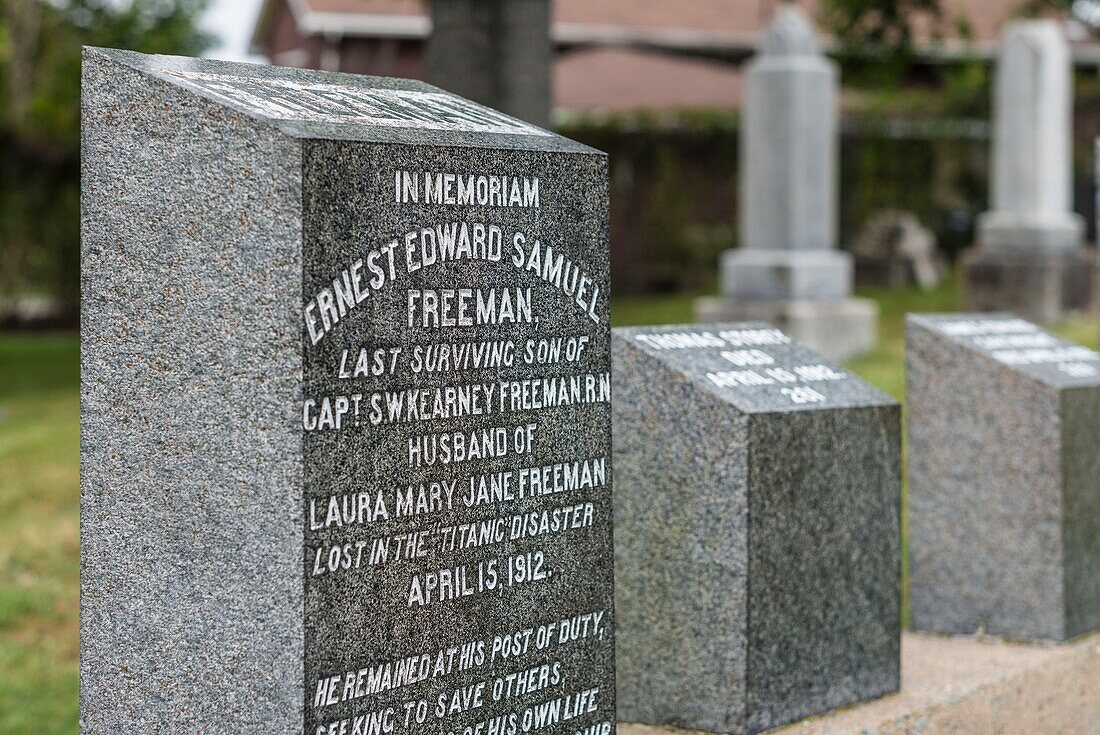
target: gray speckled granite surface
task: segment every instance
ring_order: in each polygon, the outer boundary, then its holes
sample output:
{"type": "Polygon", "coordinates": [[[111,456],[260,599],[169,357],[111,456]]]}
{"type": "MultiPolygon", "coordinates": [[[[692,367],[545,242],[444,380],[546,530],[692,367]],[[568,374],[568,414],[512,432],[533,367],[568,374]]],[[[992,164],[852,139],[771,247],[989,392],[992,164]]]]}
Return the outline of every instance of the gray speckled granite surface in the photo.
{"type": "Polygon", "coordinates": [[[895,401],[764,323],[616,329],[613,333],[615,468],[617,650],[620,720],[719,732],[751,733],[898,689],[899,673],[900,411],[895,401]]]}
{"type": "Polygon", "coordinates": [[[229,733],[249,729],[294,733],[301,722],[303,634],[300,558],[303,530],[299,506],[301,489],[299,306],[301,299],[300,149],[280,132],[117,63],[105,54],[89,50],[84,63],[82,128],[81,731],[90,735],[123,731],[229,733]]]}
{"type": "Polygon", "coordinates": [[[590,149],[415,83],[88,49],[84,69],[81,718],[83,732],[296,733],[380,723],[389,731],[425,733],[538,722],[541,732],[610,734],[615,720],[610,451],[609,302],[606,158],[590,149]],[[436,173],[475,177],[473,201],[424,201],[424,188],[436,173]],[[509,207],[487,193],[522,182],[509,207]],[[387,96],[378,90],[429,94],[387,96]]]}
{"type": "Polygon", "coordinates": [[[909,406],[909,509],[912,623],[916,629],[954,633],[984,632],[1012,637],[1062,640],[1100,627],[1100,453],[1096,439],[1100,430],[1100,355],[1056,337],[1023,320],[1004,314],[911,315],[907,322],[907,371],[909,406]]]}

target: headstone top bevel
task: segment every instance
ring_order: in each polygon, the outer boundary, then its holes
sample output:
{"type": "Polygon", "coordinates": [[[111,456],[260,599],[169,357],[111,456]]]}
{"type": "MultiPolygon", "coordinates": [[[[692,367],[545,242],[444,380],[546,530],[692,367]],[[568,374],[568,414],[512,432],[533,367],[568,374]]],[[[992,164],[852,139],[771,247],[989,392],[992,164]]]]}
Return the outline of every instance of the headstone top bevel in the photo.
{"type": "Polygon", "coordinates": [[[972,313],[968,314],[911,314],[907,318],[910,323],[927,329],[958,344],[1054,388],[1092,387],[1100,385],[1100,353],[1052,334],[1029,322],[1010,313],[972,313]]]}
{"type": "Polygon", "coordinates": [[[668,365],[746,414],[783,413],[794,411],[889,405],[897,403],[894,399],[765,322],[742,322],[714,324],[674,325],[655,327],[620,328],[613,331],[617,336],[628,340],[640,350],[668,365]]]}
{"type": "Polygon", "coordinates": [[[164,55],[147,55],[124,50],[87,47],[84,54],[106,56],[111,60],[266,123],[295,138],[464,147],[481,147],[606,155],[597,150],[420,81],[164,55]]]}

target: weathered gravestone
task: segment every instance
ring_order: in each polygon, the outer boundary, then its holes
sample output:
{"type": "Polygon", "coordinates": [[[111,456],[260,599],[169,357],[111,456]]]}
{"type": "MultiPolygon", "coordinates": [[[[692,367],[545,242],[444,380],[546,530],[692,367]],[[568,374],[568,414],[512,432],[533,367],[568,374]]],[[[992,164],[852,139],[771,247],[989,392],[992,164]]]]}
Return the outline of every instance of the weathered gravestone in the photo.
{"type": "Polygon", "coordinates": [[[911,315],[907,322],[907,359],[909,442],[910,615],[914,628],[947,633],[988,633],[1020,638],[1066,639],[1100,626],[1100,354],[1056,337],[1013,315],[911,315]]]}
{"type": "Polygon", "coordinates": [[[1073,210],[1073,65],[1064,30],[1055,19],[1018,20],[1007,24],[998,52],[994,104],[990,210],[980,217],[977,245],[962,258],[963,294],[968,309],[975,311],[1010,310],[1037,321],[1053,321],[1069,311],[1089,308],[1093,294],[1094,251],[1083,246],[1084,222],[1073,210]]]}
{"type": "Polygon", "coordinates": [[[784,3],[778,8],[758,54],[746,64],[743,110],[739,140],[738,218],[741,245],[721,255],[720,296],[700,299],[695,307],[699,322],[762,320],[778,325],[801,342],[834,360],[845,360],[871,349],[875,340],[878,307],[873,301],[852,297],[853,263],[851,254],[837,250],[838,115],[839,67],[824,55],[812,23],[804,11],[792,3],[784,3]]]}
{"type": "Polygon", "coordinates": [[[506,733],[529,731],[609,735],[615,722],[611,548],[607,164],[603,154],[417,82],[90,50],[84,67],[81,718],[84,733],[506,733]]]}
{"type": "Polygon", "coordinates": [[[896,690],[899,683],[900,411],[895,401],[764,323],[614,329],[613,350],[618,694],[620,721],[672,725],[715,732],[749,733],[896,690]]]}

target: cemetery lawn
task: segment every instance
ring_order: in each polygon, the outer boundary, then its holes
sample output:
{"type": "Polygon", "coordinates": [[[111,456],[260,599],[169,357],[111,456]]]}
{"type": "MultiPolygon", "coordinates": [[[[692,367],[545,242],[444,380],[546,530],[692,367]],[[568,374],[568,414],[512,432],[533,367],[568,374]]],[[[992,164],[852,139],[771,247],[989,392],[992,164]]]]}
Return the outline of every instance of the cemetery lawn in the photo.
{"type": "MultiPolygon", "coordinates": [[[[0,732],[4,735],[72,735],[77,733],[79,556],[78,530],[79,392],[79,347],[76,335],[0,336],[0,732]]],[[[908,311],[950,311],[957,307],[954,284],[948,282],[936,291],[869,289],[860,294],[879,301],[881,312],[878,350],[851,362],[847,367],[900,400],[904,393],[904,314],[908,311]]],[[[612,306],[615,326],[692,322],[693,295],[617,299],[612,306]]],[[[1061,335],[1096,348],[1097,326],[1094,318],[1077,318],[1055,327],[1061,335]]]]}
{"type": "Polygon", "coordinates": [[[7,735],[47,735],[77,733],[79,544],[78,540],[79,374],[79,350],[76,336],[0,336],[0,733],[7,735]]]}

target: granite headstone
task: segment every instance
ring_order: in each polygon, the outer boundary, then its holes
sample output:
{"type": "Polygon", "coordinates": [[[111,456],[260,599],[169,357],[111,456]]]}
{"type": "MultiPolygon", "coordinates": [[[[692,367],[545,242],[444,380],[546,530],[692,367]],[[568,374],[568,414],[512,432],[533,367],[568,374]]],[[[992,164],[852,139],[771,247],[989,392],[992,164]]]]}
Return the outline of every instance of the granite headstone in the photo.
{"type": "Polygon", "coordinates": [[[613,329],[613,349],[617,652],[620,720],[727,733],[751,733],[896,690],[899,684],[900,410],[894,400],[765,323],[613,329]]]}
{"type": "Polygon", "coordinates": [[[87,49],[83,76],[83,173],[81,723],[83,733],[512,733],[524,731],[610,735],[615,719],[611,519],[607,165],[603,154],[419,82],[87,49]]]}
{"type": "Polygon", "coordinates": [[[907,341],[910,580],[911,620],[916,629],[947,633],[986,633],[1018,638],[1063,640],[1100,627],[1100,418],[1100,354],[1047,333],[1031,323],[1009,314],[910,315],[907,322],[907,341]]]}

